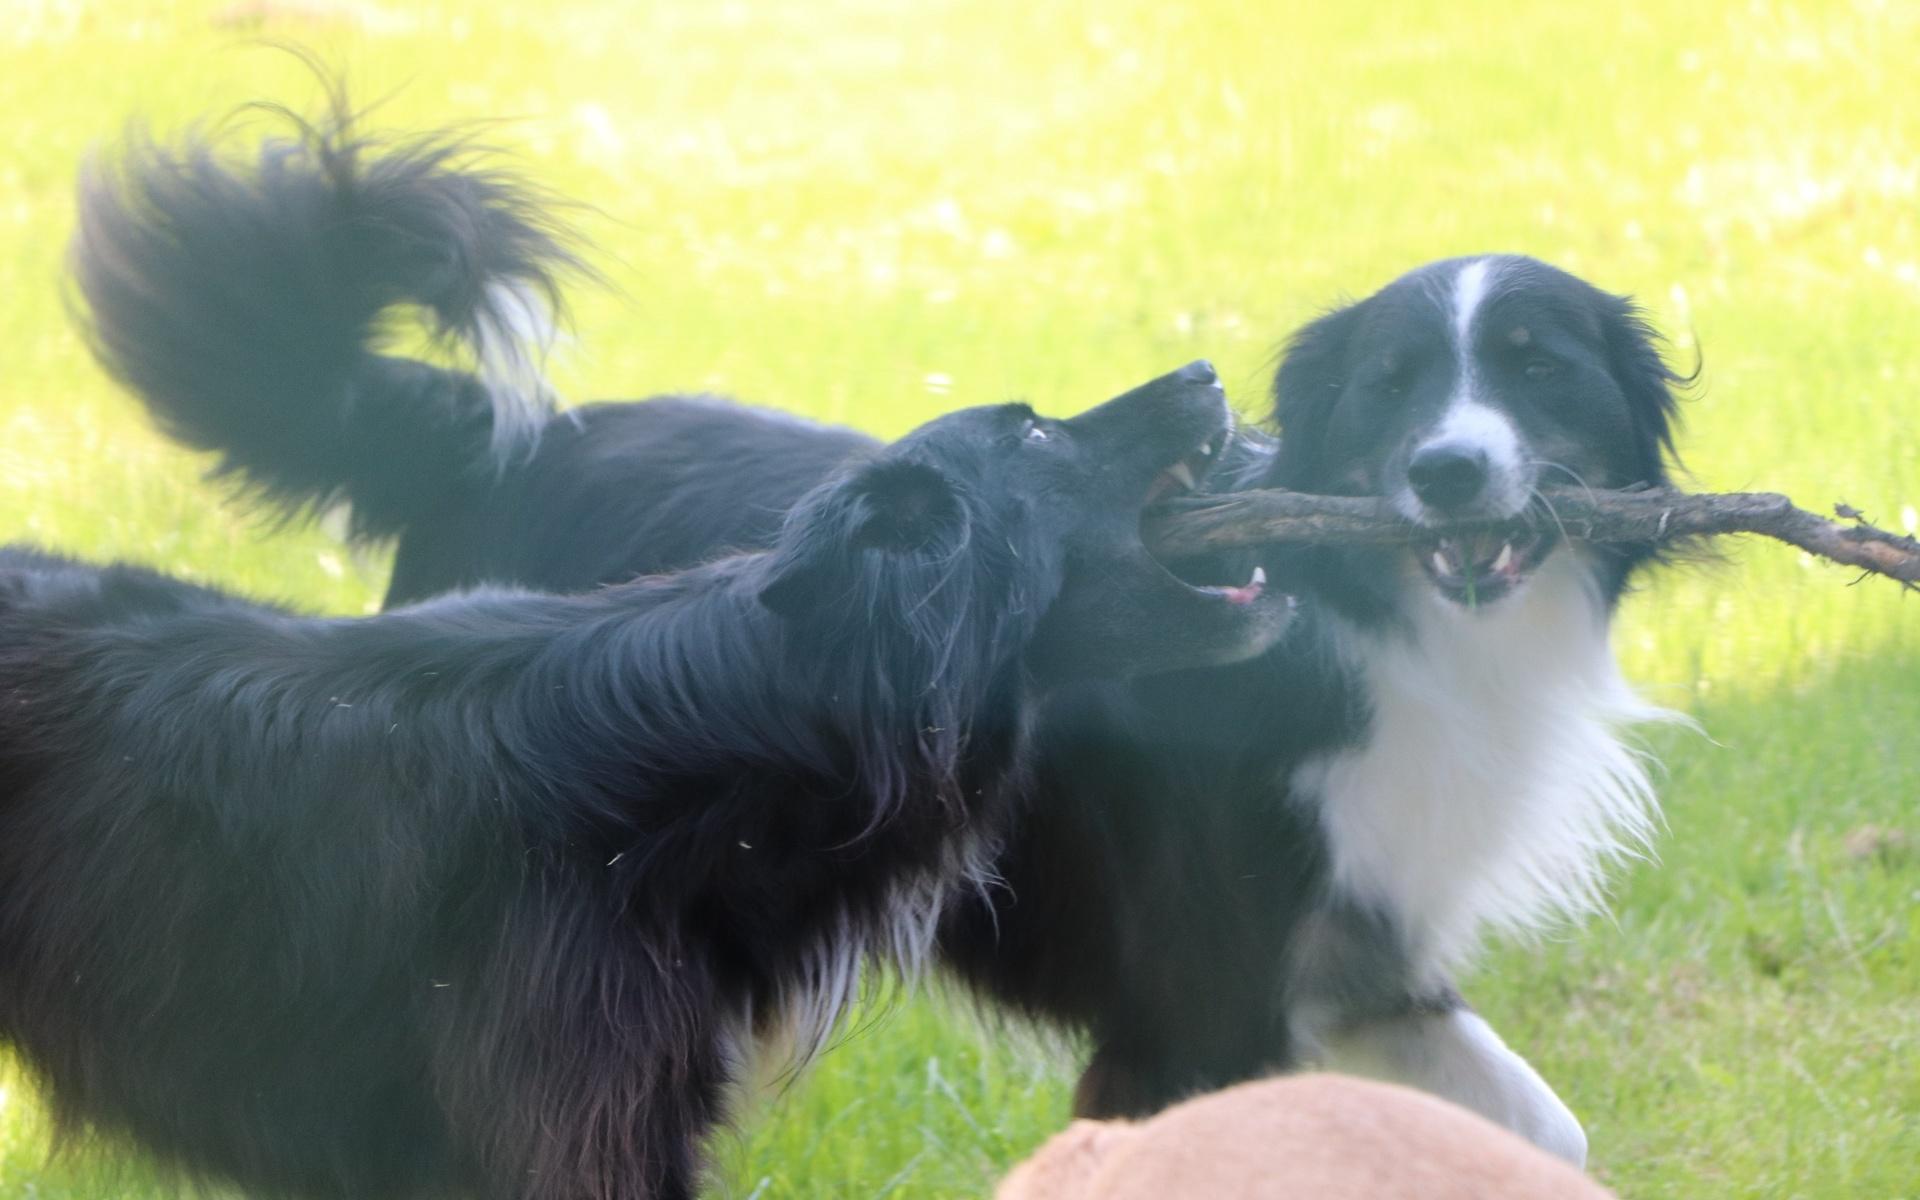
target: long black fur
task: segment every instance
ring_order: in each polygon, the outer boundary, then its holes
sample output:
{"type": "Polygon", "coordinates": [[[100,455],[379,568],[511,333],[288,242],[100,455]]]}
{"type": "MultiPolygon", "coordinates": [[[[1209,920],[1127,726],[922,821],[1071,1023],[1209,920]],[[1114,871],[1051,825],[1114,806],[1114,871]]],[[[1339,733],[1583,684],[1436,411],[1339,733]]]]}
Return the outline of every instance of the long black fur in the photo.
{"type": "Polygon", "coordinates": [[[559,279],[581,268],[567,248],[550,199],[518,178],[485,168],[469,139],[443,135],[388,142],[356,134],[341,101],[329,126],[266,142],[244,168],[225,159],[207,135],[188,137],[175,149],[136,135],[124,160],[96,160],[82,176],[73,268],[94,353],[115,376],[140,395],[161,427],[184,444],[220,453],[215,472],[241,481],[292,512],[351,502],[356,536],[390,537],[428,515],[454,483],[518,453],[552,410],[548,398],[525,384],[544,310],[559,307],[559,279]],[[425,310],[432,334],[499,369],[494,378],[376,352],[383,329],[401,304],[425,310]]]}
{"type": "MultiPolygon", "coordinates": [[[[1319,548],[1265,556],[1265,567],[1302,598],[1300,632],[1259,660],[1131,684],[1104,683],[1067,689],[1047,702],[1038,731],[1034,791],[997,866],[1010,886],[952,911],[941,938],[943,960],[1005,1006],[1089,1035],[1095,1052],[1077,1101],[1087,1115],[1144,1114],[1190,1093],[1299,1063],[1304,1053],[1293,1016],[1309,1003],[1345,1025],[1454,1008],[1461,1002],[1445,983],[1413,978],[1396,918],[1332,893],[1322,815],[1287,782],[1302,763],[1359,744],[1368,732],[1372,702],[1365,683],[1329,646],[1335,623],[1386,629],[1432,596],[1394,589],[1400,564],[1386,553],[1319,548]]],[[[527,464],[489,476],[477,455],[433,510],[400,529],[390,603],[493,577],[564,589],[698,561],[724,547],[763,544],[777,511],[840,463],[873,453],[874,442],[839,430],[706,399],[583,407],[577,426],[555,417],[527,464]]],[[[1357,426],[1346,446],[1331,433],[1331,417],[1418,287],[1418,272],[1388,292],[1331,313],[1294,337],[1276,381],[1274,415],[1283,440],[1242,439],[1212,485],[1343,490],[1352,455],[1389,442],[1388,425],[1357,426]]],[[[1619,419],[1582,428],[1579,405],[1564,437],[1594,486],[1663,480],[1676,382],[1650,330],[1630,303],[1537,264],[1515,275],[1536,279],[1543,314],[1589,341],[1591,400],[1619,419]]],[[[1642,558],[1595,550],[1609,607],[1642,558]]],[[[1254,555],[1181,565],[1213,583],[1242,581],[1254,555]]],[[[285,402],[268,383],[253,398],[263,413],[285,402]]],[[[271,227],[275,215],[256,207],[246,219],[271,227]]],[[[304,237],[297,223],[278,221],[283,238],[304,237]]]]}
{"type": "Polygon", "coordinates": [[[127,566],[92,567],[26,549],[0,550],[0,1033],[46,1083],[63,1125],[125,1137],[193,1175],[226,1178],[263,1197],[690,1197],[702,1147],[755,1045],[794,1024],[804,1055],[846,1007],[863,958],[917,967],[950,895],[980,889],[1023,775],[1035,684],[1025,656],[1042,648],[1059,679],[1155,664],[1162,628],[1186,661],[1222,661],[1268,645],[1285,613],[1249,608],[1233,637],[1196,649],[1175,614],[1120,614],[1105,627],[1043,626],[1060,603],[1093,613],[1138,550],[1137,514],[1155,474],[1225,428],[1226,408],[1210,371],[1177,373],[1071,421],[1041,423],[1020,405],[968,410],[936,420],[802,500],[768,551],[567,598],[487,589],[360,620],[300,617],[127,566]]]}

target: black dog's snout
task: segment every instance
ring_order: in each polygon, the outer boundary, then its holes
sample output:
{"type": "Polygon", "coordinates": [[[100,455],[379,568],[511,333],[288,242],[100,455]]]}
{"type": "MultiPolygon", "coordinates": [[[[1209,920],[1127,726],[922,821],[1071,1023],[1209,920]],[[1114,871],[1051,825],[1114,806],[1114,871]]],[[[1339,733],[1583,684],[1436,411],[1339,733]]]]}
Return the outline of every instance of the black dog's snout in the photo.
{"type": "Polygon", "coordinates": [[[1487,455],[1480,447],[1459,442],[1446,442],[1421,448],[1413,457],[1408,468],[1408,480],[1415,494],[1425,505],[1444,510],[1461,508],[1477,500],[1486,488],[1489,472],[1487,455]]]}
{"type": "Polygon", "coordinates": [[[1184,366],[1174,373],[1176,378],[1189,382],[1201,384],[1216,383],[1220,380],[1216,370],[1209,360],[1201,359],[1184,366]]]}

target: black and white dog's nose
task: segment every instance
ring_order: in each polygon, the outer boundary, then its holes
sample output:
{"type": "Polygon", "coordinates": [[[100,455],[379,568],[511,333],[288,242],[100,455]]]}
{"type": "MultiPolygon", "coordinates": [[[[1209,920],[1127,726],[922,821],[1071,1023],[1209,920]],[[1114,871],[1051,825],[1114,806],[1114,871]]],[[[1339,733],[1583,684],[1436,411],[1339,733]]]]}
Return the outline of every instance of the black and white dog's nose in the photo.
{"type": "Polygon", "coordinates": [[[1470,443],[1453,441],[1427,445],[1415,453],[1408,467],[1408,480],[1415,494],[1423,504],[1438,510],[1454,510],[1470,505],[1479,499],[1486,488],[1489,475],[1488,457],[1484,449],[1470,443]]]}

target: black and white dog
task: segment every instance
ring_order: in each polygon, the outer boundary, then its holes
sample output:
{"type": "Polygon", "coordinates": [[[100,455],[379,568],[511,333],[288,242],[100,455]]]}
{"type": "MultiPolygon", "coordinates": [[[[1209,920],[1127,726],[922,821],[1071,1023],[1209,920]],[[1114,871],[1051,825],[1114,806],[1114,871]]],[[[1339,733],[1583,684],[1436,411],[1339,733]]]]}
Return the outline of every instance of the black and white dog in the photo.
{"type": "MultiPolygon", "coordinates": [[[[1190,577],[1229,586],[1259,570],[1282,573],[1303,604],[1297,634],[1253,663],[1058,693],[1040,719],[1034,792],[998,865],[1008,887],[954,910],[941,935],[944,962],[1009,1007],[1088,1034],[1095,1049],[1077,1103],[1089,1115],[1143,1114],[1196,1091],[1305,1062],[1327,1062],[1411,1082],[1463,1102],[1577,1162],[1585,1136],[1553,1092],[1454,993],[1450,978],[1486,926],[1522,929],[1594,905],[1607,861],[1646,833],[1652,801],[1639,757],[1619,740],[1622,725],[1654,715],[1621,684],[1607,645],[1608,619],[1641,554],[1568,541],[1545,521],[1543,534],[1435,540],[1417,550],[1318,549],[1177,565],[1190,577]]],[[[554,411],[533,392],[371,352],[367,331],[396,296],[458,317],[476,296],[546,284],[552,252],[526,230],[529,210],[489,196],[502,180],[439,170],[404,198],[423,213],[382,211],[397,198],[346,184],[384,169],[269,147],[257,169],[136,149],[117,181],[99,175],[85,193],[75,265],[102,358],[173,432],[288,508],[351,501],[359,534],[399,539],[389,604],[492,578],[570,589],[697,561],[723,547],[765,544],[787,505],[839,463],[876,452],[865,436],[696,396],[554,411]],[[425,229],[400,277],[379,231],[425,229]],[[428,214],[474,197],[457,221],[428,214]]],[[[1434,264],[1312,324],[1293,339],[1274,389],[1281,441],[1242,437],[1209,483],[1390,496],[1416,521],[1532,512],[1540,485],[1661,483],[1676,379],[1631,304],[1531,259],[1490,256],[1434,264]]]]}
{"type": "Polygon", "coordinates": [[[1332,712],[1307,744],[1263,763],[1253,775],[1277,769],[1286,803],[1312,812],[1323,899],[1294,937],[1287,1020],[1300,1051],[1350,1068],[1412,1082],[1463,1102],[1579,1162],[1586,1144],[1577,1124],[1534,1072],[1455,998],[1450,978],[1487,926],[1521,932],[1599,905],[1607,864],[1648,837],[1656,811],[1642,753],[1620,741],[1625,726],[1669,716],[1637,699],[1621,679],[1608,644],[1609,622],[1626,583],[1650,552],[1568,540],[1539,492],[1546,486],[1616,487],[1666,483],[1677,375],[1661,360],[1655,337],[1630,303],[1529,258],[1488,256],[1434,262],[1293,336],[1274,386],[1280,443],[1239,468],[1242,482],[1309,492],[1387,496],[1415,524],[1535,517],[1512,532],[1433,538],[1409,550],[1368,547],[1302,549],[1285,570],[1311,592],[1305,635],[1257,670],[1311,657],[1327,668],[1316,699],[1332,712]]]}
{"type": "Polygon", "coordinates": [[[984,889],[1025,769],[1037,686],[1245,658],[1273,643],[1292,606],[1264,589],[1199,589],[1176,582],[1139,545],[1138,514],[1166,470],[1190,471],[1225,441],[1229,411],[1211,370],[1200,363],[1068,421],[1047,421],[1018,404],[957,412],[928,424],[803,499],[767,551],[573,597],[482,590],[360,620],[302,618],[135,568],[86,566],[28,550],[0,550],[0,1033],[46,1083],[64,1122],[127,1138],[194,1175],[225,1178],[262,1197],[691,1198],[703,1139],[763,1038],[816,1049],[854,995],[862,961],[876,956],[910,973],[926,955],[950,896],[984,889]]]}
{"type": "MultiPolygon", "coordinates": [[[[1040,728],[1039,792],[1000,862],[1013,902],[957,909],[942,948],[975,983],[1015,1004],[1091,1033],[1095,1050],[1076,1099],[1084,1114],[1132,1114],[1263,1071],[1310,1062],[1410,1083],[1467,1105],[1576,1163],[1587,1151],[1581,1125],[1537,1073],[1460,1000],[1452,978],[1488,928],[1527,931],[1599,904],[1607,865],[1650,833],[1655,803],[1643,756],[1621,739],[1626,726],[1666,715],[1638,700],[1620,678],[1607,638],[1614,607],[1646,552],[1577,542],[1560,534],[1538,493],[1548,484],[1618,487],[1665,482],[1676,377],[1631,303],[1529,258],[1489,256],[1436,262],[1312,323],[1291,339],[1274,385],[1279,441],[1243,437],[1211,485],[1389,497],[1417,524],[1533,517],[1498,534],[1434,538],[1414,548],[1311,547],[1272,552],[1261,565],[1302,598],[1297,632],[1259,660],[1134,685],[1077,689],[1048,704],[1040,728]]],[[[1234,578],[1247,561],[1179,563],[1191,578],[1234,578]]]]}

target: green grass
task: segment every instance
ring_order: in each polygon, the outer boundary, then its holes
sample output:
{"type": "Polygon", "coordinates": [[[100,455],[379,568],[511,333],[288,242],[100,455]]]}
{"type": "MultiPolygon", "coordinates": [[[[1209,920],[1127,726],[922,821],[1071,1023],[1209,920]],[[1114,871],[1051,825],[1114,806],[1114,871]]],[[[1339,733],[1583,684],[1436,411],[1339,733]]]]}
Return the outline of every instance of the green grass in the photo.
{"type": "MultiPolygon", "coordinates": [[[[246,44],[252,32],[305,41],[342,65],[391,126],[510,116],[493,136],[523,154],[538,177],[600,210],[586,222],[618,287],[581,296],[563,384],[579,398],[708,387],[891,434],[944,407],[1020,394],[1068,410],[1198,355],[1211,356],[1251,412],[1281,333],[1323,306],[1440,255],[1499,248],[1534,253],[1639,297],[1705,371],[1682,445],[1699,487],[1777,487],[1816,505],[1842,498],[1899,527],[1920,501],[1920,12],[1898,4],[1530,5],[1467,3],[1173,5],[1122,0],[1061,4],[731,0],[716,4],[400,5],[345,24],[279,17],[254,30],[222,26],[206,0],[11,0],[0,39],[0,533],[144,562],[331,612],[371,610],[385,573],[313,530],[264,531],[196,480],[199,464],[156,439],[92,366],[63,316],[61,258],[81,156],[135,116],[163,130],[261,95],[308,104],[315,90],[286,57],[246,44]]],[[[1622,879],[1615,916],[1534,947],[1494,948],[1467,989],[1590,1124],[1595,1171],[1627,1196],[1920,1196],[1920,649],[1915,602],[1767,543],[1734,547],[1726,565],[1669,571],[1627,605],[1618,645],[1650,695],[1699,717],[1711,737],[1661,732],[1669,821],[1658,856],[1622,879]]],[[[1066,1120],[1066,1073],[1005,1039],[916,1001],[884,1013],[721,1149],[723,1197],[979,1197],[1001,1169],[1066,1120]]],[[[0,1197],[166,1195],[141,1168],[51,1161],[30,1084],[9,1078],[0,1110],[0,1197]]]]}

